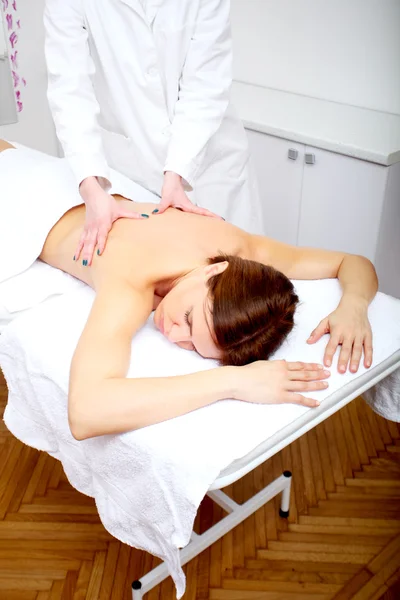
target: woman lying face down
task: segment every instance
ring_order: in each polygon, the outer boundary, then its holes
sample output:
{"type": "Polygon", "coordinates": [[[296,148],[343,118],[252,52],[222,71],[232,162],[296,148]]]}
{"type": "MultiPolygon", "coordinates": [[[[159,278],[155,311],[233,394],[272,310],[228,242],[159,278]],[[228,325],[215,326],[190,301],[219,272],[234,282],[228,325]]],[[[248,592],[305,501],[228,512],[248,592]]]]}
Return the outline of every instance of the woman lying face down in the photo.
{"type": "Polygon", "coordinates": [[[210,259],[208,265],[196,269],[180,279],[159,304],[155,312],[154,321],[159,330],[172,342],[188,350],[196,350],[201,356],[218,359],[221,365],[242,366],[258,360],[266,360],[276,351],[292,328],[295,309],[298,301],[293,285],[287,277],[272,267],[238,257],[220,255],[210,259]]]}
{"type": "MultiPolygon", "coordinates": [[[[47,234],[40,257],[43,261],[76,277],[90,285],[96,293],[91,311],[75,351],[71,366],[68,404],[71,433],[78,439],[128,431],[169,419],[226,398],[259,403],[294,403],[312,407],[319,404],[306,393],[326,388],[334,351],[340,346],[338,370],[356,372],[362,359],[366,368],[372,363],[371,331],[368,319],[368,306],[378,289],[374,266],[365,258],[338,252],[290,246],[265,237],[252,235],[223,221],[170,209],[161,215],[153,215],[154,204],[141,204],[116,196],[124,208],[146,216],[141,219],[121,218],[114,223],[103,255],[95,254],[91,265],[74,255],[85,221],[85,207],[71,205],[47,234]],[[322,364],[267,360],[292,329],[297,297],[289,279],[317,279],[338,277],[342,288],[342,297],[337,308],[319,323],[311,334],[308,343],[314,343],[327,333],[327,342],[322,364]],[[132,338],[145,323],[153,310],[155,325],[170,341],[206,357],[216,358],[222,366],[189,375],[158,378],[127,378],[132,338]]],[[[51,189],[46,189],[46,180],[40,180],[40,193],[35,195],[37,203],[46,194],[57,202],[58,195],[65,199],[68,188],[68,164],[61,162],[65,167],[65,180],[52,178],[51,189]]],[[[22,150],[10,150],[9,160],[19,162],[22,150]]],[[[31,188],[38,184],[30,171],[24,177],[32,177],[31,188]]],[[[11,146],[0,140],[0,151],[11,146]]],[[[70,194],[76,198],[74,187],[70,194]]]]}

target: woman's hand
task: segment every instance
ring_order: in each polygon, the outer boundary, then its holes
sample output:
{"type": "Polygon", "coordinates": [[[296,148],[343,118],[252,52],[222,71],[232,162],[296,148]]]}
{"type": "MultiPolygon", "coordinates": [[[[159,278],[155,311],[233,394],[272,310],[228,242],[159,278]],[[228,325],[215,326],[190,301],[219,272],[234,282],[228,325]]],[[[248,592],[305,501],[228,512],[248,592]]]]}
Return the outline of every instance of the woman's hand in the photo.
{"type": "Polygon", "coordinates": [[[338,362],[338,370],[341,374],[345,372],[350,361],[350,371],[354,374],[358,370],[363,351],[364,351],[364,367],[369,368],[372,362],[372,332],[368,317],[368,304],[365,300],[355,297],[347,298],[343,296],[338,308],[320,322],[316,329],[312,332],[307,342],[311,344],[317,342],[325,333],[330,333],[330,338],[325,351],[323,362],[328,367],[332,364],[332,360],[338,345],[342,345],[338,362]]]}
{"type": "Polygon", "coordinates": [[[86,211],[85,224],[73,259],[78,261],[81,255],[84,266],[87,266],[91,264],[94,252],[97,245],[97,252],[100,256],[105,248],[109,232],[114,222],[120,218],[141,219],[146,217],[139,214],[139,213],[127,210],[102,188],[95,177],[89,177],[82,182],[80,186],[80,192],[86,206],[86,211]]]}
{"type": "Polygon", "coordinates": [[[194,205],[189,199],[184,190],[181,176],[175,173],[167,171],[164,176],[164,181],[162,191],[161,202],[159,206],[156,210],[158,214],[162,214],[166,209],[170,207],[179,209],[185,212],[189,212],[200,215],[222,219],[222,218],[208,210],[194,205]]]}
{"type": "Polygon", "coordinates": [[[309,407],[318,407],[319,401],[303,396],[303,392],[322,390],[328,388],[328,383],[323,380],[330,376],[329,371],[324,370],[322,366],[314,363],[290,362],[284,360],[258,361],[239,368],[237,372],[239,381],[234,398],[250,402],[264,404],[276,404],[289,403],[298,404],[309,407]]]}

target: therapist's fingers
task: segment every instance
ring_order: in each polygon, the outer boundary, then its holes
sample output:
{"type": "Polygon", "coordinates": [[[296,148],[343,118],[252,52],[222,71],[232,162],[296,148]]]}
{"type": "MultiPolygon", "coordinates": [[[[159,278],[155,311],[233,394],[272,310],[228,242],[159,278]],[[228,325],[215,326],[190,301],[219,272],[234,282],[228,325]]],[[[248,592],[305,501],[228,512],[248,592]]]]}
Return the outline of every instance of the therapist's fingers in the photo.
{"type": "Polygon", "coordinates": [[[225,220],[220,216],[204,208],[191,204],[190,205],[186,205],[181,207],[180,206],[175,208],[181,208],[184,212],[189,212],[203,216],[215,218],[222,220],[225,220]]]}
{"type": "Polygon", "coordinates": [[[174,208],[186,212],[203,216],[215,218],[222,220],[224,220],[222,217],[204,208],[194,205],[187,197],[179,202],[167,201],[162,201],[153,212],[153,214],[162,215],[169,207],[174,208]]]}
{"type": "Polygon", "coordinates": [[[81,255],[82,261],[83,266],[90,266],[92,262],[93,256],[97,242],[98,233],[98,229],[93,229],[88,232],[85,240],[81,255]]]}
{"type": "Polygon", "coordinates": [[[214,213],[206,209],[197,206],[193,206],[193,208],[191,211],[192,213],[200,215],[219,219],[220,220],[226,220],[221,217],[221,216],[214,213]]]}
{"type": "Polygon", "coordinates": [[[158,207],[152,211],[152,214],[157,215],[163,214],[171,205],[170,204],[165,202],[162,202],[156,206],[158,207]]]}
{"type": "Polygon", "coordinates": [[[104,251],[106,244],[109,231],[109,229],[107,228],[101,228],[103,229],[99,229],[97,236],[97,253],[100,257],[104,251]]]}
{"type": "Polygon", "coordinates": [[[116,220],[120,218],[139,219],[145,219],[149,218],[149,214],[145,213],[139,213],[134,211],[126,210],[122,210],[118,211],[117,219],[114,220],[116,220]]]}
{"type": "Polygon", "coordinates": [[[86,237],[86,231],[84,230],[81,235],[79,239],[78,245],[77,245],[73,259],[76,261],[78,261],[80,257],[85,241],[86,237]]]}

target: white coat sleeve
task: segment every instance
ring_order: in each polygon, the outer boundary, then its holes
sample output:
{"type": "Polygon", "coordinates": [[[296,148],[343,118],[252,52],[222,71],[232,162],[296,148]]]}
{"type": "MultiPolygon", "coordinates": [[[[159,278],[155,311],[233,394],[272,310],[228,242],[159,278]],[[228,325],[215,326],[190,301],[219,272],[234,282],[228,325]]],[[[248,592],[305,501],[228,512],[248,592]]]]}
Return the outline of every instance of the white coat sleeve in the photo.
{"type": "Polygon", "coordinates": [[[232,82],[232,45],[230,27],[230,0],[201,0],[195,30],[189,47],[180,81],[179,95],[171,128],[171,136],[164,171],[172,171],[180,175],[192,186],[198,169],[201,165],[209,140],[218,129],[223,119],[229,103],[230,90],[232,82]]]}
{"type": "Polygon", "coordinates": [[[100,131],[97,120],[99,109],[90,77],[94,74],[94,65],[89,52],[87,31],[84,27],[84,14],[81,0],[46,0],[44,16],[45,32],[45,54],[48,72],[48,100],[55,124],[57,135],[77,180],[78,184],[88,176],[97,176],[102,186],[106,189],[110,188],[109,169],[104,154],[100,131]]]}

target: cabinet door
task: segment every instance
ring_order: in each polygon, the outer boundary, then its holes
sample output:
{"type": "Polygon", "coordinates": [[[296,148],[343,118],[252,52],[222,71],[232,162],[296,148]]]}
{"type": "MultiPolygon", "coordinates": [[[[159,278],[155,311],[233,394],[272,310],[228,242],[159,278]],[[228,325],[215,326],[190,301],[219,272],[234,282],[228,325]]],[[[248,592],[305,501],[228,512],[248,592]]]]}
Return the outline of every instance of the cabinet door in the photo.
{"type": "Polygon", "coordinates": [[[255,131],[249,130],[247,131],[252,159],[257,175],[263,215],[263,231],[265,235],[290,244],[296,244],[300,206],[304,145],[290,142],[286,140],[255,131]],[[288,159],[289,148],[298,151],[297,160],[288,159]]]}
{"type": "Polygon", "coordinates": [[[400,162],[388,167],[388,178],[385,196],[385,203],[382,214],[375,261],[375,266],[378,274],[379,282],[379,287],[381,291],[394,296],[400,299],[400,188],[400,162]]]}
{"type": "Polygon", "coordinates": [[[298,242],[302,246],[310,246],[361,254],[374,261],[384,197],[387,167],[320,149],[306,147],[306,155],[314,155],[315,164],[304,164],[304,169],[298,242]]]}

